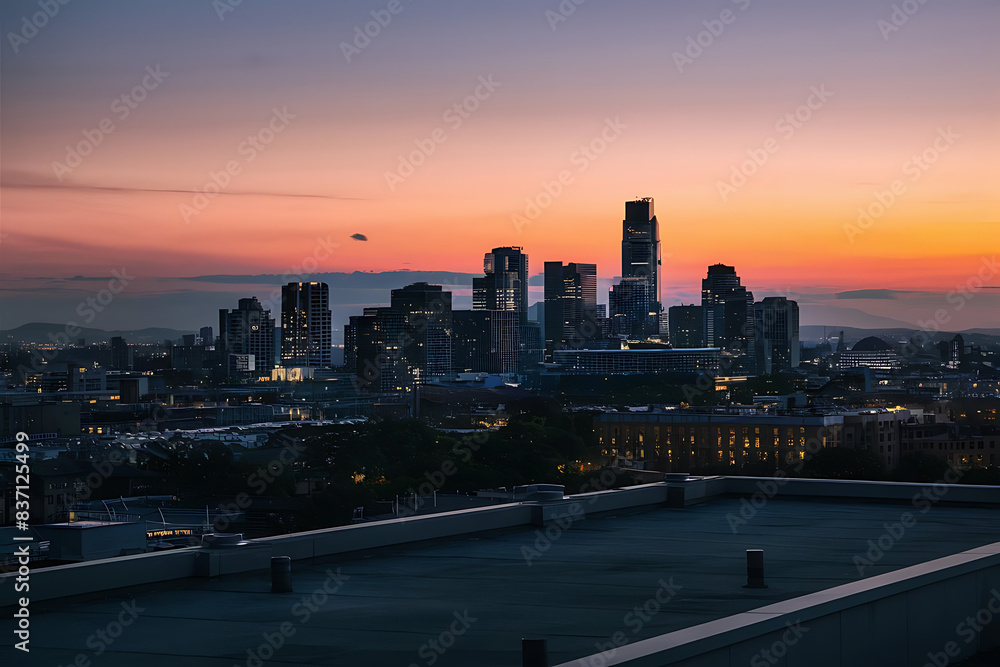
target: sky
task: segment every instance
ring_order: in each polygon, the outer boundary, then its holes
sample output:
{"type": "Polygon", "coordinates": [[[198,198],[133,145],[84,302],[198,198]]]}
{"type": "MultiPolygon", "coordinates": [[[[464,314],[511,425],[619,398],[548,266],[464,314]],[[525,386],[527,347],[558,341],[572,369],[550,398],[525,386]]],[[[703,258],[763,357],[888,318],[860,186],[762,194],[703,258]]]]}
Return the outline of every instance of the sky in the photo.
{"type": "Polygon", "coordinates": [[[619,273],[624,200],[653,196],[661,231],[665,306],[696,301],[707,264],[729,263],[758,297],[783,293],[801,300],[803,323],[853,326],[937,323],[952,330],[1000,327],[1000,168],[995,157],[1000,146],[1000,5],[994,0],[898,3],[864,0],[822,3],[785,0],[641,1],[508,0],[504,2],[202,0],[53,2],[46,17],[42,1],[5,0],[0,9],[0,326],[80,320],[80,304],[104,291],[116,271],[130,277],[87,325],[105,329],[159,326],[187,329],[217,323],[217,309],[271,290],[285,276],[330,276],[338,317],[388,300],[388,290],[408,281],[396,272],[362,290],[344,287],[358,272],[451,271],[458,304],[468,306],[466,275],[481,272],[483,253],[496,246],[522,246],[536,274],[548,260],[595,262],[605,291],[619,273]]]}

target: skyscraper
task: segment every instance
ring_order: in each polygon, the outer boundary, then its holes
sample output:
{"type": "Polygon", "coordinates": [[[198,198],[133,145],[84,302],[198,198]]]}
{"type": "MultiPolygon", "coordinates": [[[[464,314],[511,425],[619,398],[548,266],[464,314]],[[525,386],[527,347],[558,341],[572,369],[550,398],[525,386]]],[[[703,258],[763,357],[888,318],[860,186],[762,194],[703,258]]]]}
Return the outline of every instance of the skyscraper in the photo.
{"type": "Polygon", "coordinates": [[[391,309],[403,315],[406,339],[403,349],[403,356],[408,372],[413,379],[428,376],[450,375],[452,366],[452,293],[443,290],[442,286],[419,282],[391,291],[391,309]]]}
{"type": "Polygon", "coordinates": [[[318,368],[326,368],[332,366],[332,316],[329,303],[329,289],[327,283],[313,282],[296,282],[282,286],[281,333],[281,355],[282,365],[286,367],[300,366],[318,368]]]}
{"type": "Polygon", "coordinates": [[[499,247],[484,255],[484,278],[473,278],[473,310],[486,310],[511,311],[518,313],[519,322],[527,321],[528,298],[528,256],[522,252],[522,247],[499,247]]]}
{"type": "Polygon", "coordinates": [[[658,222],[654,213],[654,203],[652,198],[643,198],[635,201],[626,201],[625,206],[625,218],[623,222],[622,247],[622,278],[646,278],[650,281],[652,302],[649,310],[659,318],[661,294],[661,255],[658,222]]]}
{"type": "Polygon", "coordinates": [[[797,303],[784,297],[767,297],[754,304],[754,319],[756,358],[756,372],[762,374],[768,374],[789,371],[799,367],[799,311],[797,303]]]}
{"type": "Polygon", "coordinates": [[[269,373],[274,364],[274,334],[275,324],[269,310],[264,309],[256,297],[239,299],[237,310],[220,309],[220,342],[222,359],[229,377],[245,376],[251,373],[269,373]]]}
{"type": "Polygon", "coordinates": [[[521,328],[517,314],[511,311],[493,310],[454,310],[453,355],[453,367],[456,372],[479,372],[495,374],[515,374],[519,372],[521,328]]]}
{"type": "Polygon", "coordinates": [[[350,317],[350,324],[345,327],[345,362],[348,366],[348,371],[356,376],[356,385],[359,390],[381,394],[402,392],[407,388],[409,380],[406,374],[402,353],[406,341],[404,316],[399,312],[390,307],[364,308],[364,315],[350,317]]]}
{"type": "Polygon", "coordinates": [[[719,347],[735,354],[748,354],[752,356],[753,328],[753,294],[742,285],[734,267],[721,264],[717,264],[708,267],[707,277],[702,281],[702,308],[705,319],[704,333],[706,346],[719,347]]]}
{"type": "Polygon", "coordinates": [[[558,262],[544,262],[544,282],[545,360],[551,362],[553,350],[569,347],[585,347],[588,341],[600,338],[600,327],[597,321],[597,272],[595,264],[570,263],[565,265],[558,262]]]}
{"type": "Polygon", "coordinates": [[[123,371],[133,369],[133,354],[132,349],[122,337],[113,337],[110,339],[111,353],[111,361],[110,368],[123,371]]]}

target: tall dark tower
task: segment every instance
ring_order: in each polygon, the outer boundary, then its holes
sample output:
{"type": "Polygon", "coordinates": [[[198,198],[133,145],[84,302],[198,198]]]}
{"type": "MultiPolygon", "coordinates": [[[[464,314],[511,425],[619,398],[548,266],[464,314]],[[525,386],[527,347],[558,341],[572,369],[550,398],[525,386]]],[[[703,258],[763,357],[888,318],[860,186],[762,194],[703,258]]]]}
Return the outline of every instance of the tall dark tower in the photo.
{"type": "Polygon", "coordinates": [[[753,320],[753,294],[743,286],[734,267],[721,264],[708,266],[707,276],[702,281],[702,307],[705,319],[705,342],[710,347],[719,347],[735,352],[753,355],[752,347],[754,339],[753,320]]]}
{"type": "Polygon", "coordinates": [[[597,304],[596,299],[597,273],[596,264],[571,263],[564,265],[558,261],[544,263],[544,285],[545,359],[551,361],[554,350],[559,349],[587,347],[587,343],[599,337],[600,329],[597,323],[597,304]]]}
{"type": "Polygon", "coordinates": [[[269,374],[274,364],[274,338],[275,324],[269,310],[265,310],[256,297],[240,299],[236,310],[220,309],[220,323],[219,342],[228,378],[262,373],[269,374]]]}
{"type": "Polygon", "coordinates": [[[298,282],[286,284],[282,288],[281,333],[281,353],[282,365],[287,367],[302,366],[318,368],[326,368],[332,366],[332,318],[329,301],[329,289],[327,283],[315,282],[298,282]]]}
{"type": "Polygon", "coordinates": [[[484,255],[484,278],[473,278],[473,310],[484,310],[511,311],[518,313],[519,322],[524,323],[527,319],[528,297],[528,256],[522,252],[522,247],[499,247],[484,255]]]}
{"type": "Polygon", "coordinates": [[[653,301],[650,305],[650,312],[659,317],[661,298],[661,256],[658,223],[654,213],[654,203],[652,198],[644,198],[633,201],[626,201],[625,206],[625,218],[623,222],[622,249],[622,278],[646,278],[651,283],[651,293],[653,301]]]}

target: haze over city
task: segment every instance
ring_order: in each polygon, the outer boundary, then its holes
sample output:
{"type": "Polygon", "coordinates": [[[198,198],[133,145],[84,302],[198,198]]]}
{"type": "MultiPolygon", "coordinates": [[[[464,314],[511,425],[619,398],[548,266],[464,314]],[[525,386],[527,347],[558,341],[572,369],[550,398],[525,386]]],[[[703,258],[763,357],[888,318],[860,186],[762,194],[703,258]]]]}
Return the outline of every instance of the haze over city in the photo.
{"type": "MultiPolygon", "coordinates": [[[[595,2],[548,10],[535,2],[402,4],[372,38],[362,28],[385,3],[132,3],[66,4],[30,39],[9,37],[3,75],[3,329],[31,322],[63,322],[100,280],[123,268],[135,277],[116,303],[90,325],[107,329],[164,326],[193,330],[247,290],[263,293],[312,256],[319,242],[333,247],[310,274],[331,282],[338,323],[363,305],[385,303],[396,278],[363,281],[326,275],[340,272],[448,271],[459,303],[470,298],[469,276],[480,273],[482,252],[505,244],[525,247],[538,301],[542,261],[564,259],[597,263],[602,303],[619,269],[616,253],[622,200],[653,195],[663,230],[664,305],[695,302],[705,265],[732,264],[760,294],[784,294],[800,300],[804,324],[917,327],[956,291],[976,295],[949,314],[953,330],[1000,326],[1000,282],[994,254],[1000,243],[997,179],[996,3],[984,1],[925,6],[897,27],[890,6],[857,1],[812,6],[742,1],[713,4],[630,2],[627,21],[616,4],[595,2]]],[[[0,18],[18,36],[25,3],[4,3],[0,18]]]]}

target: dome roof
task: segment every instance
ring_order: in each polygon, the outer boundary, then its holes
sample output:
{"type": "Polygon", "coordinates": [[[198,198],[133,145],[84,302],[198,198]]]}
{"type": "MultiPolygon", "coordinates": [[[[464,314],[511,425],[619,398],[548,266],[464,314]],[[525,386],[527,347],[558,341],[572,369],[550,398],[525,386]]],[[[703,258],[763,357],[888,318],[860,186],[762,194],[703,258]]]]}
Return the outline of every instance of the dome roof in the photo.
{"type": "Polygon", "coordinates": [[[868,352],[877,351],[892,351],[893,347],[881,339],[874,336],[869,336],[859,341],[852,347],[852,351],[864,351],[868,352]]]}

